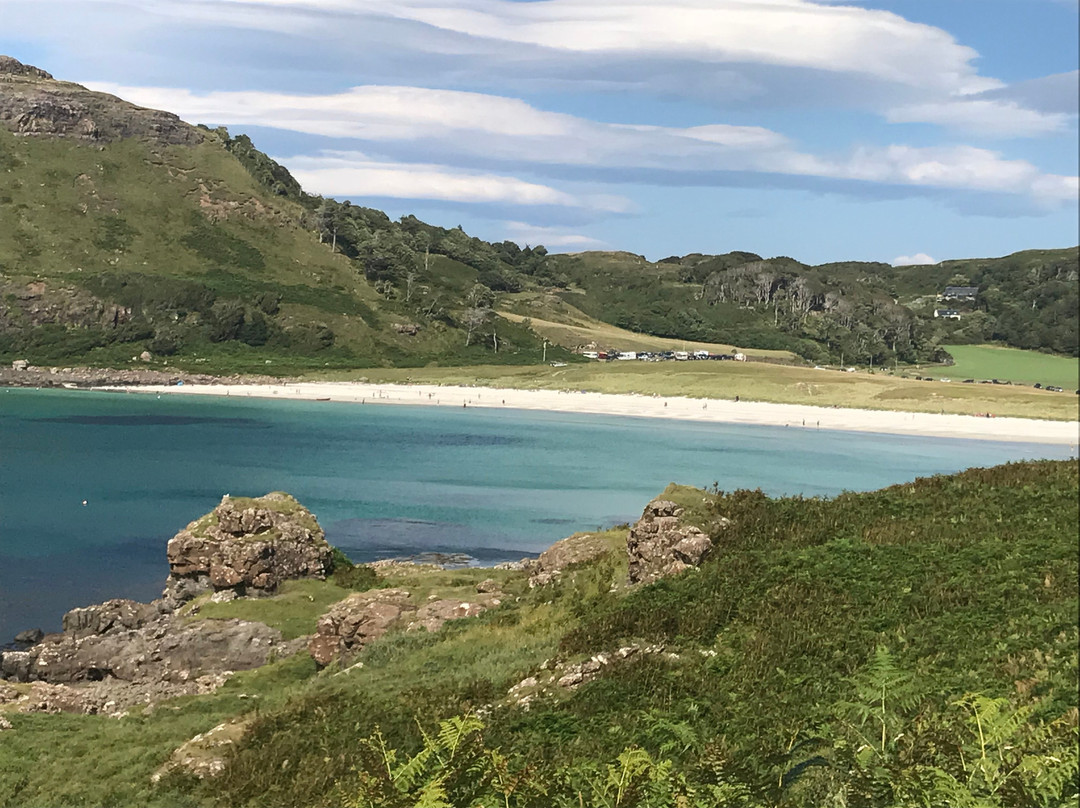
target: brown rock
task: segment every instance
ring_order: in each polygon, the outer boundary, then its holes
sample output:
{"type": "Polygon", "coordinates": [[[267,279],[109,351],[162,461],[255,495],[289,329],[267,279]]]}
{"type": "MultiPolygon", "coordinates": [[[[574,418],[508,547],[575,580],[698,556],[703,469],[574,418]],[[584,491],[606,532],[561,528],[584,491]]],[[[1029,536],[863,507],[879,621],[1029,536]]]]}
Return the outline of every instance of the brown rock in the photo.
{"type": "Polygon", "coordinates": [[[631,529],[627,541],[630,583],[646,583],[699,566],[712,549],[712,542],[699,528],[681,523],[682,509],[674,502],[657,499],[647,505],[642,517],[631,529]]]}
{"type": "Polygon", "coordinates": [[[417,607],[410,602],[410,593],[402,589],[383,589],[353,594],[334,605],[318,620],[316,633],[311,639],[308,645],[309,652],[318,665],[325,666],[336,658],[345,658],[356,653],[367,643],[381,636],[407,612],[415,612],[417,607]]]}
{"type": "Polygon", "coordinates": [[[579,534],[562,539],[544,551],[530,568],[530,587],[543,586],[557,579],[565,569],[573,565],[597,559],[611,552],[611,546],[605,539],[591,534],[579,534]]]}
{"type": "Polygon", "coordinates": [[[300,578],[324,578],[331,568],[331,549],[315,517],[291,496],[276,492],[257,498],[234,499],[228,496],[209,514],[190,524],[169,541],[167,549],[170,574],[163,597],[167,607],[174,608],[208,589],[221,590],[231,589],[240,594],[272,593],[281,581],[300,578]]]}

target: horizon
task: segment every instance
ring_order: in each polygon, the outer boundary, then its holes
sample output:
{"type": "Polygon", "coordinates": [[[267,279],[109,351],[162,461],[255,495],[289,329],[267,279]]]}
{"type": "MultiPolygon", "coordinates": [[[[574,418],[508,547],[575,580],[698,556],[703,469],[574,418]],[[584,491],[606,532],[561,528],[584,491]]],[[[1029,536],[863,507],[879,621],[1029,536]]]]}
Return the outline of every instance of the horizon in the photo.
{"type": "Polygon", "coordinates": [[[652,6],[645,0],[477,0],[385,5],[372,0],[158,0],[151,4],[41,0],[33,5],[0,0],[5,22],[0,51],[56,76],[145,106],[172,111],[191,124],[224,125],[288,167],[307,191],[466,231],[489,241],[545,245],[551,252],[621,251],[649,258],[747,251],[767,257],[789,255],[809,265],[850,260],[912,265],[1078,245],[1077,4],[1074,0],[996,0],[973,15],[959,3],[865,2],[848,5],[807,0],[761,0],[652,6]],[[59,31],[46,22],[59,16],[72,23],[59,31]]]}

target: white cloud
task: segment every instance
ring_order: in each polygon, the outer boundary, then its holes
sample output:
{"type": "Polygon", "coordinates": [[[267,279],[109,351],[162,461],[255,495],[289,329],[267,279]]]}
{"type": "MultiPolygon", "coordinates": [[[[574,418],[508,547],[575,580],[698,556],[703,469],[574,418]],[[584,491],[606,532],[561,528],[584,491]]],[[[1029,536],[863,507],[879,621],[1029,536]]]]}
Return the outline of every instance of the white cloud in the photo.
{"type": "Polygon", "coordinates": [[[562,228],[532,225],[522,222],[513,221],[505,223],[505,231],[506,237],[522,246],[541,244],[548,248],[559,247],[579,250],[598,249],[610,246],[601,240],[585,235],[565,232],[562,228]]]}
{"type": "Polygon", "coordinates": [[[605,195],[577,196],[545,185],[529,182],[515,177],[485,173],[464,171],[441,165],[398,163],[373,160],[360,153],[337,152],[314,157],[282,158],[301,185],[311,192],[334,197],[383,197],[526,206],[559,206],[589,209],[609,213],[627,213],[634,207],[623,197],[605,195]]]}
{"type": "Polygon", "coordinates": [[[99,82],[86,85],[93,89],[113,93],[140,105],[168,109],[193,122],[259,125],[322,136],[360,139],[370,142],[443,142],[463,152],[504,159],[597,166],[648,165],[669,169],[672,161],[700,155],[779,147],[787,141],[782,135],[762,127],[717,124],[687,128],[601,123],[565,114],[540,110],[518,99],[479,93],[409,87],[365,86],[330,95],[294,95],[260,92],[218,92],[198,94],[182,89],[124,86],[99,82]]]}
{"type": "Polygon", "coordinates": [[[1062,113],[1046,113],[1022,107],[1015,102],[958,98],[942,101],[902,106],[887,111],[886,118],[890,123],[932,123],[959,130],[997,137],[1026,137],[1065,131],[1072,117],[1062,113]]]}
{"type": "MultiPolygon", "coordinates": [[[[169,109],[192,121],[266,126],[379,144],[382,149],[422,148],[442,163],[467,162],[551,171],[559,167],[585,172],[601,169],[649,171],[651,183],[695,171],[703,175],[694,180],[708,182],[707,173],[746,172],[939,190],[970,191],[1026,196],[1051,206],[1076,199],[1075,178],[1045,174],[1028,161],[1007,159],[998,152],[969,146],[917,147],[898,145],[857,147],[845,156],[821,156],[798,151],[780,134],[764,128],[720,124],[687,128],[611,124],[540,110],[520,100],[484,94],[408,87],[357,87],[340,94],[317,96],[254,92],[222,92],[199,95],[183,90],[94,85],[97,89],[114,92],[137,103],[169,109]]],[[[303,183],[307,176],[314,191],[336,195],[342,179],[332,178],[331,157],[322,157],[317,174],[305,174],[298,157],[289,163],[303,183]]],[[[352,188],[376,182],[376,177],[387,177],[382,168],[353,156],[332,170],[349,173],[352,188]]],[[[573,204],[552,196],[554,189],[535,185],[519,189],[523,198],[546,198],[529,204],[573,204]]],[[[476,174],[455,174],[454,193],[465,194],[467,186],[482,198],[476,174]]],[[[582,206],[625,211],[625,199],[599,201],[594,198],[582,206]]],[[[493,201],[515,196],[492,189],[509,187],[500,177],[500,183],[485,182],[493,201]]],[[[416,193],[418,173],[409,171],[409,193],[416,193]]],[[[636,177],[626,174],[616,178],[633,181],[636,177]]],[[[432,187],[448,187],[442,179],[432,187]]]]}
{"type": "Polygon", "coordinates": [[[936,265],[938,261],[925,253],[917,253],[910,256],[899,256],[892,261],[892,266],[936,265]]]}
{"type": "Polygon", "coordinates": [[[217,14],[236,25],[232,10],[238,6],[259,8],[247,24],[257,28],[268,25],[265,14],[303,11],[354,17],[388,17],[413,21],[453,34],[555,52],[618,56],[677,58],[714,64],[761,64],[860,74],[912,86],[945,89],[951,92],[977,92],[1001,84],[978,75],[971,62],[978,54],[939,28],[909,21],[891,12],[797,0],[552,0],[525,3],[508,0],[394,0],[223,0],[198,2],[159,0],[157,7],[201,17],[217,14]]]}

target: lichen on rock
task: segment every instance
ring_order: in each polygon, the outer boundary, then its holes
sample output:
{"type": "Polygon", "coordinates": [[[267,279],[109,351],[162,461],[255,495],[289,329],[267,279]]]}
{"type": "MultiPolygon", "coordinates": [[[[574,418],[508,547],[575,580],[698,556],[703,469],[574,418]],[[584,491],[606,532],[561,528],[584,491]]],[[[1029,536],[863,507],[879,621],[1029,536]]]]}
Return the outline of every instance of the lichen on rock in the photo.
{"type": "Polygon", "coordinates": [[[631,528],[627,541],[629,581],[632,584],[649,582],[699,566],[712,550],[712,540],[697,527],[683,523],[680,517],[684,510],[676,503],[668,500],[656,499],[647,505],[640,520],[631,528]]]}
{"type": "Polygon", "coordinates": [[[241,595],[272,594],[282,581],[303,578],[324,578],[332,569],[332,549],[315,517],[294,498],[285,493],[275,492],[256,498],[232,498],[227,494],[212,512],[193,522],[169,541],[167,549],[170,573],[162,599],[168,607],[174,608],[206,591],[232,590],[241,595]]]}

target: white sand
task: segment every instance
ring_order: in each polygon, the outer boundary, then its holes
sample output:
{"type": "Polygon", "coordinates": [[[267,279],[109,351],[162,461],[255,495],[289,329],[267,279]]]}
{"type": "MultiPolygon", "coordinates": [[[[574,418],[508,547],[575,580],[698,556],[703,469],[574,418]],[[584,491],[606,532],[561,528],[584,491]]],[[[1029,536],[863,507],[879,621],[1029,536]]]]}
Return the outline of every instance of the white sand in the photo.
{"type": "Polygon", "coordinates": [[[1075,446],[1080,442],[1080,423],[1002,417],[998,418],[838,408],[742,401],[572,392],[427,385],[404,385],[339,382],[273,384],[269,385],[195,385],[119,387],[98,388],[138,393],[171,394],[337,401],[368,405],[377,404],[428,406],[477,407],[678,419],[705,422],[781,426],[798,428],[1056,444],[1075,446]]]}

